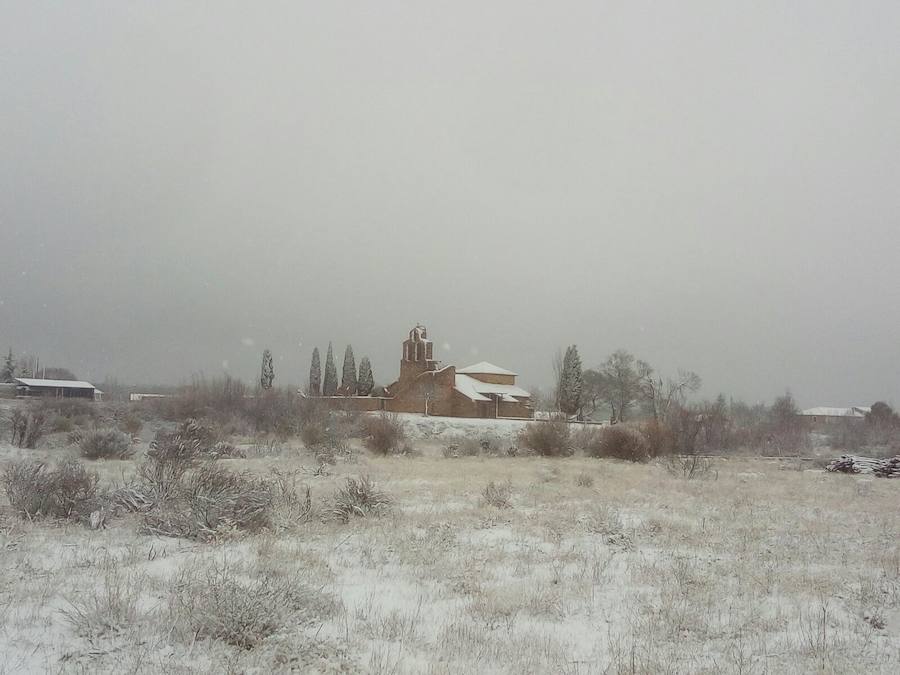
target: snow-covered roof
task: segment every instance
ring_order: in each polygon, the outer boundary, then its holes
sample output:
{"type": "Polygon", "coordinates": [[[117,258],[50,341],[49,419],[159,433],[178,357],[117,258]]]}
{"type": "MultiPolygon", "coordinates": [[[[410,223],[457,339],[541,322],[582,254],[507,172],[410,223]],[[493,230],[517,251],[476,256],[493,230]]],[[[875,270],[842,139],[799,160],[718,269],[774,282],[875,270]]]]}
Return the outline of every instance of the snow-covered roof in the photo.
{"type": "Polygon", "coordinates": [[[472,400],[479,401],[487,401],[491,399],[486,394],[498,394],[505,402],[517,402],[515,397],[524,398],[530,398],[529,392],[514,385],[495,384],[480,381],[457,371],[455,378],[455,389],[472,400]]]}
{"type": "Polygon", "coordinates": [[[485,361],[483,361],[463,368],[457,369],[456,373],[471,374],[490,374],[514,376],[518,374],[485,361]]]}
{"type": "Polygon", "coordinates": [[[16,382],[22,385],[30,387],[74,388],[83,389],[96,389],[92,384],[82,381],[49,379],[29,378],[14,378],[16,382]]]}
{"type": "Polygon", "coordinates": [[[865,417],[865,414],[871,411],[871,408],[862,406],[845,408],[835,407],[827,407],[821,406],[803,410],[800,414],[804,416],[840,417],[857,418],[865,417]]]}

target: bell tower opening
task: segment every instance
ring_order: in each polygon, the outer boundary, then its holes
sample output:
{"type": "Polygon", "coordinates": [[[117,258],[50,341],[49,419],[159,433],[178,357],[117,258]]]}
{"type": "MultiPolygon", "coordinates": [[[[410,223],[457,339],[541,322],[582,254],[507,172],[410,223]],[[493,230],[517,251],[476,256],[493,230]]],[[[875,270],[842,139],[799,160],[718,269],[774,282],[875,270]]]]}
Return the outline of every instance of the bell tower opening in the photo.
{"type": "Polygon", "coordinates": [[[404,380],[416,377],[424,372],[437,370],[437,363],[433,358],[433,344],[427,337],[427,329],[418,323],[409,333],[408,338],[404,341],[400,369],[400,379],[404,380]]]}

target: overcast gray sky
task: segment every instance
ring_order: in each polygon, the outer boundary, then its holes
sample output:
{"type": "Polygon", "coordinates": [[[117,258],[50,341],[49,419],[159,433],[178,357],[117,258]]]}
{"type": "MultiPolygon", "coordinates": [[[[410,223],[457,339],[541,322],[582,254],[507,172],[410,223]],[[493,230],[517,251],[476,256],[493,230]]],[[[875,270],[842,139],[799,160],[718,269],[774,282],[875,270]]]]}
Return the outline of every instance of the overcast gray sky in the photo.
{"type": "Polygon", "coordinates": [[[312,346],[353,344],[358,359],[368,353],[381,384],[396,377],[401,341],[413,323],[424,322],[446,364],[488,360],[519,372],[524,385],[549,383],[555,349],[576,342],[588,367],[623,346],[666,372],[689,367],[704,377],[704,396],[723,391],[750,400],[771,399],[790,387],[802,404],[865,404],[881,398],[900,403],[900,13],[899,2],[460,2],[18,2],[0,1],[0,347],[40,354],[43,363],[67,366],[86,379],[178,383],[199,372],[257,378],[262,347],[276,353],[276,383],[305,382],[312,346]]]}

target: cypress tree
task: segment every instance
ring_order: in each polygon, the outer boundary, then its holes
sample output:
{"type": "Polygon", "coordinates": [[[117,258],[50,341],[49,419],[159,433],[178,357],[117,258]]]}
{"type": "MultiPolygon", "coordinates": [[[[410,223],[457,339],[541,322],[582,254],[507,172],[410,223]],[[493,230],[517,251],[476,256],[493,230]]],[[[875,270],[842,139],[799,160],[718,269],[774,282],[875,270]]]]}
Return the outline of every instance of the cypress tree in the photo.
{"type": "Polygon", "coordinates": [[[563,361],[561,379],[560,377],[559,406],[560,410],[568,415],[576,414],[579,410],[581,405],[581,397],[583,386],[583,376],[581,360],[576,345],[571,345],[566,351],[563,361]]]}
{"type": "Polygon", "coordinates": [[[317,347],[313,350],[309,376],[309,396],[321,396],[321,376],[320,357],[318,348],[317,347]]]}
{"type": "Polygon", "coordinates": [[[272,388],[275,375],[274,370],[273,358],[270,349],[265,349],[262,356],[262,362],[260,380],[260,385],[262,389],[267,390],[272,388]]]}
{"type": "Polygon", "coordinates": [[[359,368],[358,385],[358,395],[363,396],[369,396],[374,388],[374,379],[369,358],[365,355],[361,360],[359,368]]]}
{"type": "Polygon", "coordinates": [[[344,395],[353,396],[357,395],[358,386],[355,359],[352,346],[348,344],[345,351],[342,370],[341,390],[344,395]]]}
{"type": "Polygon", "coordinates": [[[331,342],[329,342],[326,358],[326,361],[322,386],[322,394],[325,396],[335,396],[338,387],[336,369],[331,342]]]}
{"type": "Polygon", "coordinates": [[[0,380],[6,383],[12,382],[14,377],[15,377],[16,365],[11,348],[10,347],[8,354],[5,358],[4,366],[0,380]]]}

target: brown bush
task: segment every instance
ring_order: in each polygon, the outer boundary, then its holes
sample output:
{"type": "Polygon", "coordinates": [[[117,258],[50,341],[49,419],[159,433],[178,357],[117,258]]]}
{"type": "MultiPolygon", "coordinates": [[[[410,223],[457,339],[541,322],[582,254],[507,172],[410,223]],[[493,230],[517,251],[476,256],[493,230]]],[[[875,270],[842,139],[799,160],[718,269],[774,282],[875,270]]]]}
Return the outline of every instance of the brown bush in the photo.
{"type": "Polygon", "coordinates": [[[89,471],[79,462],[72,460],[62,462],[53,468],[42,462],[25,460],[13,463],[5,470],[2,480],[10,505],[21,516],[31,518],[41,516],[76,519],[85,518],[99,506],[97,492],[98,474],[89,471]]]}
{"type": "Polygon", "coordinates": [[[647,441],[649,454],[654,457],[669,455],[676,451],[677,440],[676,435],[670,427],[664,423],[658,420],[651,420],[642,426],[641,430],[647,441]]]}
{"type": "Polygon", "coordinates": [[[299,436],[307,448],[313,448],[325,445],[329,437],[329,413],[327,408],[319,401],[314,398],[307,398],[300,403],[299,436]]]}
{"type": "Polygon", "coordinates": [[[387,413],[383,413],[377,416],[369,416],[364,423],[364,442],[367,448],[373,452],[383,455],[403,452],[405,448],[406,435],[402,423],[397,415],[387,413]]]}
{"type": "Polygon", "coordinates": [[[243,414],[247,395],[246,385],[241,381],[226,375],[225,377],[208,380],[202,377],[195,378],[191,385],[183,388],[174,397],[158,400],[159,412],[168,419],[179,420],[209,416],[225,416],[237,414],[243,414]]]}
{"type": "Polygon", "coordinates": [[[598,425],[582,424],[577,426],[573,432],[571,432],[570,445],[577,450],[585,450],[596,442],[603,429],[598,425]]]}
{"type": "Polygon", "coordinates": [[[19,447],[34,449],[45,431],[46,413],[41,409],[26,411],[17,408],[12,414],[10,419],[11,433],[11,443],[19,447]]]}
{"type": "Polygon", "coordinates": [[[140,433],[143,427],[143,421],[135,415],[129,414],[122,419],[119,424],[119,428],[125,433],[133,437],[137,437],[140,433]]]}
{"type": "Polygon", "coordinates": [[[529,423],[519,435],[519,442],[527,448],[543,456],[568,456],[573,454],[568,423],[564,421],[552,421],[550,422],[537,422],[529,423]]]}
{"type": "Polygon", "coordinates": [[[615,425],[604,429],[594,444],[587,449],[589,456],[622,459],[634,462],[647,462],[650,457],[650,449],[647,440],[639,430],[625,425],[615,425]]]}
{"type": "Polygon", "coordinates": [[[71,433],[75,428],[75,424],[71,418],[57,416],[53,418],[51,426],[51,433],[71,433]]]}
{"type": "Polygon", "coordinates": [[[70,398],[66,399],[47,398],[41,400],[37,405],[37,410],[43,413],[48,417],[59,417],[69,419],[80,426],[100,417],[100,409],[91,401],[81,398],[70,398]]]}
{"type": "Polygon", "coordinates": [[[245,416],[255,431],[260,432],[273,433],[282,438],[286,438],[297,433],[299,429],[300,413],[300,408],[297,395],[292,389],[277,389],[262,390],[253,398],[248,400],[245,405],[245,416]]]}
{"type": "Polygon", "coordinates": [[[132,442],[131,436],[116,429],[105,429],[88,432],[79,443],[81,456],[88,459],[125,459],[133,456],[135,451],[132,442]]]}

